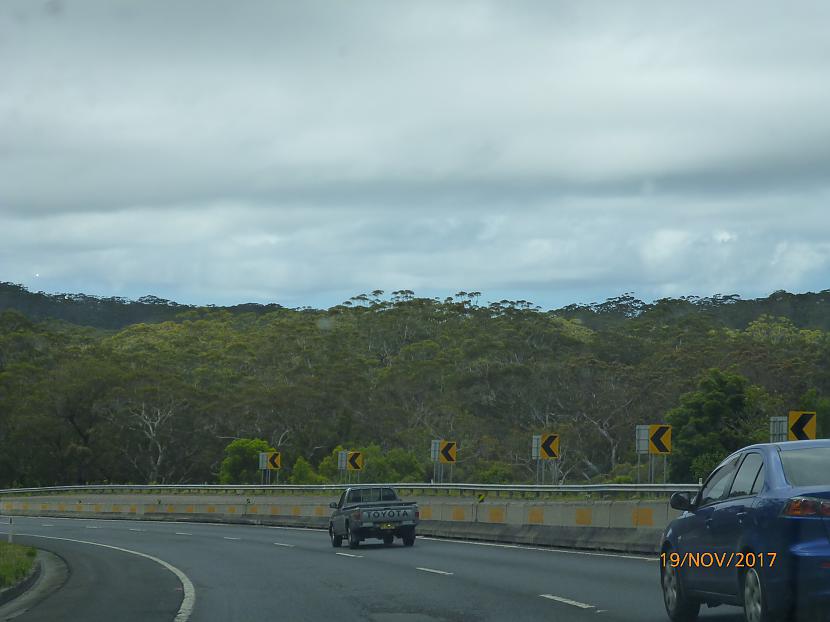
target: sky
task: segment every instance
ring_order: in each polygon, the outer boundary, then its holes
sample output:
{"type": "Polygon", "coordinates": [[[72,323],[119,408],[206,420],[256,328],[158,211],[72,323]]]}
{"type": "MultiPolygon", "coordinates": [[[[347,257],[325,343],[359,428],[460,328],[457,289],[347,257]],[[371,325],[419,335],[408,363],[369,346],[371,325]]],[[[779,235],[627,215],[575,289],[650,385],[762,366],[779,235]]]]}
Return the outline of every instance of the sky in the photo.
{"type": "Polygon", "coordinates": [[[752,299],[781,289],[800,292],[830,289],[830,3],[823,0],[783,3],[764,0],[696,3],[557,1],[236,1],[4,0],[0,5],[0,278],[39,291],[130,297],[151,294],[190,304],[278,303],[287,306],[330,307],[364,291],[412,289],[418,295],[443,298],[461,290],[482,292],[481,302],[525,299],[546,308],[597,301],[630,292],[642,299],[735,293],[752,299]]]}

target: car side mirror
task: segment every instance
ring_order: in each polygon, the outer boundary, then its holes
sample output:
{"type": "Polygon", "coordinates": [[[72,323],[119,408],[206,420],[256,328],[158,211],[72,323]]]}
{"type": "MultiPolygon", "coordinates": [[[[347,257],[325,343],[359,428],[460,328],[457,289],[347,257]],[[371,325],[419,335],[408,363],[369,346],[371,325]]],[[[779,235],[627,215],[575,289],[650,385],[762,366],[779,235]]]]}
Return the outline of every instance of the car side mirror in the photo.
{"type": "Polygon", "coordinates": [[[329,507],[333,509],[336,509],[337,507],[337,502],[330,502],[329,507]]]}
{"type": "Polygon", "coordinates": [[[694,506],[689,496],[689,493],[683,492],[674,492],[670,498],[670,506],[674,509],[685,511],[694,511],[694,506]]]}

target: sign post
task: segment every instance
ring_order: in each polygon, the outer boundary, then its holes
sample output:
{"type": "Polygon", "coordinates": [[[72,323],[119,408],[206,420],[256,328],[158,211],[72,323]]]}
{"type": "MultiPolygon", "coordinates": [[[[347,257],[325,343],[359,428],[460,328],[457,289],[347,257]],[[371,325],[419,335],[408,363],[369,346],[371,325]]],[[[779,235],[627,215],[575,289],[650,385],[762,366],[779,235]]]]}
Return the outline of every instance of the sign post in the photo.
{"type": "Polygon", "coordinates": [[[639,485],[641,478],[641,455],[649,455],[649,475],[651,472],[651,456],[649,452],[649,430],[650,426],[646,425],[636,425],[635,432],[635,445],[637,457],[637,482],[639,485]]]}
{"type": "Polygon", "coordinates": [[[788,416],[770,416],[770,443],[785,442],[788,438],[788,416]]]}
{"type": "MultiPolygon", "coordinates": [[[[649,426],[649,434],[648,438],[649,446],[649,455],[663,455],[663,483],[667,482],[667,462],[668,456],[672,451],[672,426],[665,424],[654,424],[649,426]]],[[[654,483],[654,479],[653,468],[650,468],[650,483],[654,483]]]]}
{"type": "Polygon", "coordinates": [[[457,442],[455,441],[441,440],[440,443],[438,456],[439,462],[442,466],[442,484],[443,482],[443,464],[450,464],[450,470],[449,481],[452,482],[453,466],[455,464],[457,456],[457,442]]]}
{"type": "Polygon", "coordinates": [[[431,450],[430,456],[433,463],[433,477],[432,479],[433,483],[441,483],[442,466],[439,462],[439,454],[441,441],[437,439],[431,441],[431,450]]]}
{"type": "Polygon", "coordinates": [[[345,483],[347,478],[347,466],[348,452],[344,450],[338,451],[338,469],[340,473],[340,477],[341,483],[345,483]]]}
{"type": "Polygon", "coordinates": [[[542,464],[540,457],[541,435],[533,435],[531,442],[531,458],[535,463],[535,484],[540,485],[540,475],[544,475],[541,469],[542,464]]]}
{"type": "Polygon", "coordinates": [[[552,477],[552,483],[556,485],[558,478],[558,461],[560,457],[560,438],[559,434],[553,433],[544,433],[540,439],[540,458],[544,461],[550,461],[552,477]]]}
{"type": "Polygon", "coordinates": [[[277,471],[277,483],[279,483],[279,471],[281,468],[281,454],[277,451],[272,451],[268,452],[259,452],[259,469],[261,473],[261,483],[270,484],[271,482],[271,471],[277,471]]]}

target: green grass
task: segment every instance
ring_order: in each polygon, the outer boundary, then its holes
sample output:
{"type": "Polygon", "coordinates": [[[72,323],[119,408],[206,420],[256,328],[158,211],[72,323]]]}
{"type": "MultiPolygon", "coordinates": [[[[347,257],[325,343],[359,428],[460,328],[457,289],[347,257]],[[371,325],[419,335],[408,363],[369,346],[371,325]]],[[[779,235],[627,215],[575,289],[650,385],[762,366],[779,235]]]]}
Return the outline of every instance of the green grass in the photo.
{"type": "Polygon", "coordinates": [[[0,542],[0,588],[11,586],[24,578],[34,565],[36,552],[34,548],[0,542]]]}

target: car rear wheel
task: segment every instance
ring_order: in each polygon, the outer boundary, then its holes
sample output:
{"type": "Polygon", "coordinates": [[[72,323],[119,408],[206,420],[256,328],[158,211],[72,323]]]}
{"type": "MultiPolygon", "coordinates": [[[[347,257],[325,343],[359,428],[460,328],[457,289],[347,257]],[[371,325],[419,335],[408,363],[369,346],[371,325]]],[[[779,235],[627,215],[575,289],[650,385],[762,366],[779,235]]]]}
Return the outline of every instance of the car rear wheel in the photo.
{"type": "Polygon", "coordinates": [[[743,592],[744,614],[745,622],[772,622],[776,620],[780,620],[782,616],[773,614],[767,605],[765,589],[757,569],[753,568],[748,568],[744,576],[743,583],[743,592]]]}
{"type": "Polygon", "coordinates": [[[331,541],[332,547],[338,548],[341,546],[343,537],[334,534],[334,530],[331,524],[329,530],[331,541]]]}
{"type": "Polygon", "coordinates": [[[681,578],[678,572],[678,568],[671,564],[664,564],[661,569],[661,582],[665,607],[669,617],[674,622],[693,622],[698,619],[700,608],[700,602],[688,596],[685,591],[681,578]]]}

